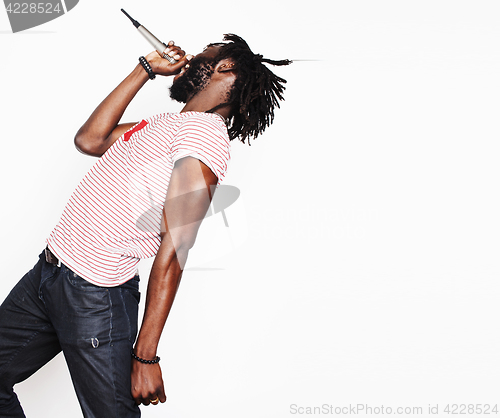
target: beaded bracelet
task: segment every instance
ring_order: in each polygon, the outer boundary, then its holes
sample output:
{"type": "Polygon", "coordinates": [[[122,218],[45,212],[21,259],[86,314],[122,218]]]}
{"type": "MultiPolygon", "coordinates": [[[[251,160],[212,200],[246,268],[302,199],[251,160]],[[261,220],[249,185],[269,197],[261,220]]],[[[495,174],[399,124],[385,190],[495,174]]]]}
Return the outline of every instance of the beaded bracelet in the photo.
{"type": "Polygon", "coordinates": [[[136,360],[144,364],[155,364],[159,363],[161,357],[157,356],[152,360],[146,360],[139,357],[135,354],[133,348],[131,351],[131,356],[136,360]]]}
{"type": "Polygon", "coordinates": [[[148,74],[148,75],[151,80],[156,78],[154,77],[156,77],[152,69],[152,68],[144,56],[139,57],[139,59],[140,65],[142,65],[144,69],[148,74]]]}

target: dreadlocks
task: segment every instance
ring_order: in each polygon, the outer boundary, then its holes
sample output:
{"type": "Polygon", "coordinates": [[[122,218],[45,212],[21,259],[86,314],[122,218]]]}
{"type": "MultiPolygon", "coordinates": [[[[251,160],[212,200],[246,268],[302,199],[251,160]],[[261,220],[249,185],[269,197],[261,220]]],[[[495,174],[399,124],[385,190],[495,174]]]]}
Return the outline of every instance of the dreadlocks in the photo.
{"type": "Polygon", "coordinates": [[[253,53],[246,42],[239,36],[232,34],[225,34],[223,40],[230,43],[211,44],[221,47],[217,58],[217,62],[223,59],[230,59],[234,62],[234,66],[237,76],[226,103],[217,106],[209,111],[214,111],[219,108],[228,105],[232,107],[228,129],[230,139],[239,138],[244,144],[246,139],[250,145],[250,138],[256,139],[274,120],[274,107],[280,107],[279,100],[283,100],[284,85],[286,80],[274,74],[264,63],[279,66],[289,65],[291,61],[287,60],[275,61],[266,59],[261,55],[253,53]]]}

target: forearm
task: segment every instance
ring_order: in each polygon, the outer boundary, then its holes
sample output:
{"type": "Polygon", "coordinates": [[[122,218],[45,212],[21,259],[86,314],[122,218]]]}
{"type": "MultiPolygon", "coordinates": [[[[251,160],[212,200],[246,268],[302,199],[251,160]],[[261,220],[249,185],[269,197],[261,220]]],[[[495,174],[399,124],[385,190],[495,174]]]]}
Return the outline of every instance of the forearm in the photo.
{"type": "Polygon", "coordinates": [[[99,105],[79,130],[75,137],[75,145],[83,152],[93,155],[101,155],[110,146],[110,142],[116,140],[112,136],[113,131],[117,126],[125,110],[137,93],[144,85],[148,81],[148,76],[141,65],[137,65],[134,69],[99,105]]]}
{"type": "Polygon", "coordinates": [[[166,321],[172,307],[182,274],[182,268],[185,263],[187,258],[188,250],[182,247],[176,249],[169,237],[165,237],[162,242],[162,247],[156,257],[152,267],[147,290],[145,311],[142,324],[136,344],[135,349],[136,356],[146,359],[153,359],[156,355],[157,347],[166,321]]]}
{"type": "MultiPolygon", "coordinates": [[[[134,351],[137,356],[146,360],[153,360],[156,356],[157,348],[163,328],[172,306],[180,281],[182,273],[182,267],[187,257],[187,253],[174,247],[168,237],[164,237],[158,253],[153,264],[148,284],[145,310],[142,324],[134,351]]],[[[142,403],[146,405],[155,399],[165,403],[166,399],[160,364],[146,364],[142,362],[133,360],[131,372],[131,394],[138,404],[142,403]]]]}

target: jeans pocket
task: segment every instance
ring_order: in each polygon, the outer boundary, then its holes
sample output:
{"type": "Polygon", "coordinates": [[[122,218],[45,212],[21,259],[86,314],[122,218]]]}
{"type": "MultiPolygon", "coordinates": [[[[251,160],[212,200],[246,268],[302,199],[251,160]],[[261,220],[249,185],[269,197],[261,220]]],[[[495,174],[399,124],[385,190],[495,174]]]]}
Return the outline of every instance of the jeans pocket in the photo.
{"type": "Polygon", "coordinates": [[[133,344],[136,338],[138,330],[138,309],[140,297],[139,291],[127,289],[121,289],[121,297],[123,301],[123,306],[124,312],[128,322],[128,329],[129,333],[127,337],[132,344],[133,344]]]}
{"type": "Polygon", "coordinates": [[[124,293],[125,292],[131,295],[134,299],[136,304],[139,304],[140,302],[140,296],[141,296],[139,291],[138,290],[124,289],[124,293]]]}
{"type": "Polygon", "coordinates": [[[72,285],[72,287],[83,292],[100,292],[107,289],[106,287],[102,287],[94,284],[88,281],[72,271],[66,267],[61,267],[66,270],[64,275],[66,280],[72,285]]]}
{"type": "Polygon", "coordinates": [[[139,275],[136,275],[131,279],[119,286],[117,287],[119,288],[124,292],[131,295],[136,301],[137,305],[140,301],[139,280],[139,275]]]}

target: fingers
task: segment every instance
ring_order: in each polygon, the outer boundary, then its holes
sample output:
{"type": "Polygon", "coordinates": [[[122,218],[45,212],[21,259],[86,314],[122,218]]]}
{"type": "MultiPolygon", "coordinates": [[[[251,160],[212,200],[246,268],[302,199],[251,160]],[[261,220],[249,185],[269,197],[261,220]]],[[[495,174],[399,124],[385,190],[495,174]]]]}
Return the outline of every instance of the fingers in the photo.
{"type": "Polygon", "coordinates": [[[171,65],[176,65],[182,62],[182,64],[181,68],[185,66],[188,68],[188,63],[194,56],[190,54],[186,55],[185,51],[180,48],[180,47],[175,45],[174,41],[169,41],[168,46],[165,51],[166,54],[177,61],[179,62],[171,65]]]}
{"type": "Polygon", "coordinates": [[[164,387],[159,387],[157,393],[148,395],[148,397],[144,398],[137,402],[139,404],[143,403],[142,404],[146,406],[151,404],[152,405],[156,405],[161,402],[162,403],[166,402],[166,398],[167,399],[165,394],[164,387]]]}
{"type": "Polygon", "coordinates": [[[141,396],[135,396],[134,398],[136,402],[138,405],[142,404],[146,406],[150,405],[157,405],[159,402],[164,403],[167,399],[165,394],[164,387],[160,385],[153,394],[152,392],[141,396]]]}
{"type": "Polygon", "coordinates": [[[188,55],[183,56],[177,63],[173,64],[169,64],[170,69],[172,74],[177,74],[188,68],[189,68],[189,63],[193,57],[193,56],[188,54],[188,55]]]}
{"type": "Polygon", "coordinates": [[[160,391],[160,393],[156,394],[151,394],[144,398],[136,398],[136,404],[140,405],[141,404],[146,405],[144,406],[152,405],[156,405],[161,402],[162,403],[166,402],[166,396],[163,390],[160,391]]]}
{"type": "Polygon", "coordinates": [[[179,73],[193,57],[193,55],[187,54],[171,40],[163,52],[164,53],[178,62],[171,63],[160,54],[154,51],[147,55],[146,59],[151,66],[155,74],[166,76],[175,75],[179,73]]]}
{"type": "Polygon", "coordinates": [[[178,61],[179,60],[184,56],[185,56],[185,51],[184,51],[178,46],[176,46],[174,41],[169,41],[168,45],[164,52],[165,53],[172,58],[178,61]]]}

